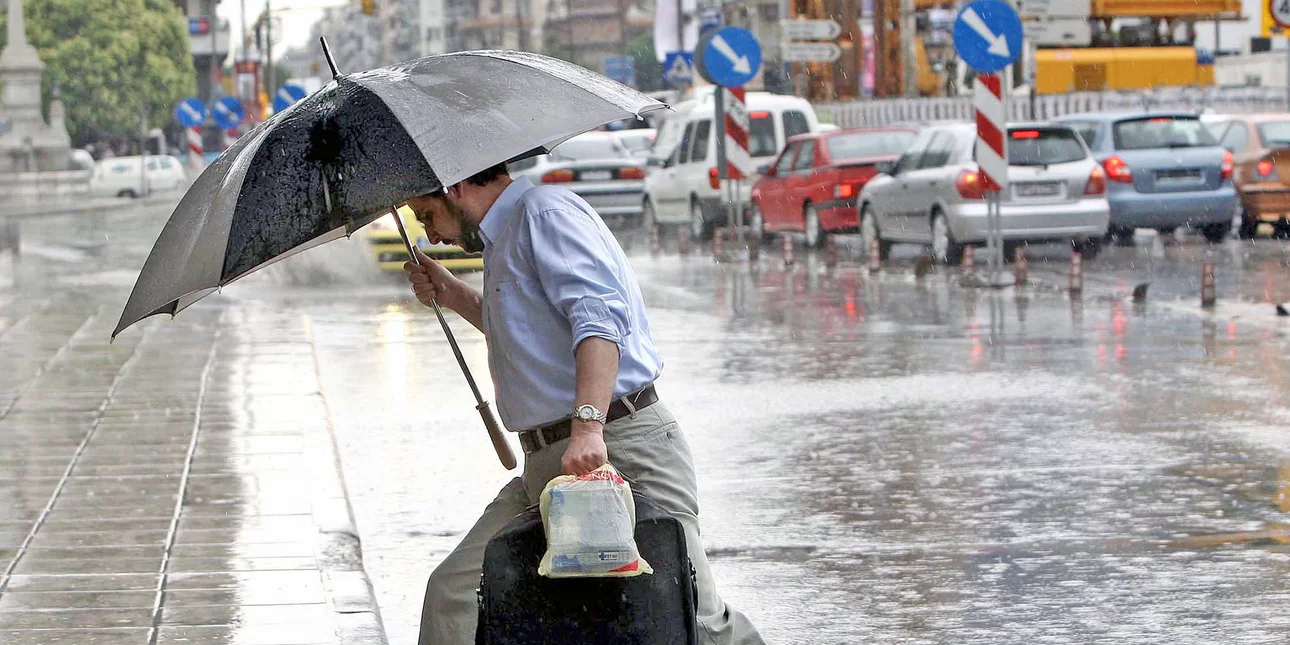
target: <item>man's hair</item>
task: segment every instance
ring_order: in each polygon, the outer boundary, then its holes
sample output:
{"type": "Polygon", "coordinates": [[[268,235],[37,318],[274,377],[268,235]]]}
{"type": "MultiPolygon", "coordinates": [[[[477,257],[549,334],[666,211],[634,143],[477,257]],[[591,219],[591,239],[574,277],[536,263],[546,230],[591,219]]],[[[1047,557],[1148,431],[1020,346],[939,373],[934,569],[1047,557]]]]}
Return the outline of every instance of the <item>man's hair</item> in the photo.
{"type": "Polygon", "coordinates": [[[506,163],[500,163],[476,174],[465,180],[475,186],[485,186],[502,177],[509,176],[509,172],[506,163]]]}

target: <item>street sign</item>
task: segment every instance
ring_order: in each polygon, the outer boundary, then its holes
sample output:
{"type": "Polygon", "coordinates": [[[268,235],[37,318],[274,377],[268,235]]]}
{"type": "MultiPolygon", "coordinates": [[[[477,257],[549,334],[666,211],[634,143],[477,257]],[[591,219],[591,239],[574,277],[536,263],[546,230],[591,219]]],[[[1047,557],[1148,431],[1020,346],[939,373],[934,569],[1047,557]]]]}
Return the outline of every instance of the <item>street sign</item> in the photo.
{"type": "Polygon", "coordinates": [[[627,56],[611,56],[606,59],[604,64],[605,76],[626,85],[631,85],[634,80],[634,59],[627,56]]]}
{"type": "Polygon", "coordinates": [[[841,26],[835,20],[786,20],[781,21],[784,37],[789,40],[834,40],[841,34],[841,26]]]}
{"type": "Polygon", "coordinates": [[[978,76],[973,98],[978,134],[975,146],[975,157],[986,187],[1001,191],[1006,189],[1008,180],[1007,175],[1008,168],[1007,153],[1004,140],[1006,129],[1006,111],[1002,89],[1003,85],[1001,77],[996,74],[983,74],[978,76]]]}
{"type": "Polygon", "coordinates": [[[798,42],[794,43],[787,43],[782,46],[781,60],[788,62],[832,62],[838,60],[841,55],[841,49],[837,44],[830,42],[813,43],[798,42]]]}
{"type": "Polygon", "coordinates": [[[1091,27],[1087,20],[1080,18],[1057,18],[1048,20],[1027,21],[1023,23],[1025,37],[1037,46],[1089,46],[1092,41],[1092,32],[1091,27]]]}
{"type": "Polygon", "coordinates": [[[1024,18],[1082,18],[1087,19],[1091,14],[1091,0],[1018,0],[1018,13],[1024,18]]]}
{"type": "Polygon", "coordinates": [[[245,117],[244,107],[239,99],[231,95],[226,95],[219,99],[212,108],[212,116],[216,124],[222,129],[231,129],[237,127],[245,117]]]}
{"type": "Polygon", "coordinates": [[[666,53],[664,64],[664,79],[670,83],[690,83],[693,79],[693,54],[689,52],[674,51],[666,53]]]}
{"type": "Polygon", "coordinates": [[[175,118],[183,127],[196,127],[201,125],[205,122],[207,114],[205,105],[199,98],[191,97],[180,102],[175,109],[175,118]]]}
{"type": "Polygon", "coordinates": [[[752,163],[748,147],[750,127],[750,117],[746,104],[746,91],[740,87],[719,90],[724,93],[724,118],[725,122],[724,139],[724,150],[727,167],[722,170],[721,179],[746,179],[755,176],[755,168],[752,163]]]}
{"type": "Polygon", "coordinates": [[[974,0],[960,11],[954,27],[954,44],[959,57],[978,73],[993,73],[1006,67],[1014,61],[1023,49],[1023,30],[1019,17],[1011,6],[1001,0],[974,0]]]}
{"type": "Polygon", "coordinates": [[[1290,0],[1268,0],[1271,14],[1274,21],[1277,25],[1285,29],[1290,29],[1290,0]]]}
{"type": "Polygon", "coordinates": [[[699,37],[703,37],[709,32],[720,28],[723,23],[722,12],[718,9],[705,9],[700,12],[700,20],[699,37]]]}
{"type": "Polygon", "coordinates": [[[724,27],[710,33],[699,42],[694,61],[697,70],[703,78],[716,85],[727,87],[739,87],[752,80],[761,67],[762,56],[760,43],[750,31],[739,27],[724,27]]]}
{"type": "Polygon", "coordinates": [[[206,35],[210,33],[210,19],[203,17],[193,17],[188,20],[189,31],[190,35],[206,35]]]}
{"type": "Polygon", "coordinates": [[[307,95],[306,89],[303,85],[292,82],[288,82],[283,84],[275,94],[273,102],[273,108],[274,112],[280,112],[285,110],[292,105],[301,100],[307,95]]]}

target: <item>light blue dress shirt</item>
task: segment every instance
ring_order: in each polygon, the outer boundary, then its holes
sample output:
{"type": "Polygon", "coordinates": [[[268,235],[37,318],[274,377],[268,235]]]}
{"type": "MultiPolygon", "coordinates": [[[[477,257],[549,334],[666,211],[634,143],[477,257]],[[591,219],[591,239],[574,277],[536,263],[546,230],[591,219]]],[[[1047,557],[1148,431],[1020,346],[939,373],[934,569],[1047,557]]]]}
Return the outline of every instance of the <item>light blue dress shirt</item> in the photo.
{"type": "Polygon", "coordinates": [[[480,224],[484,245],[483,323],[488,340],[489,361],[501,420],[510,431],[521,431],[539,427],[571,416],[575,405],[576,379],[575,349],[580,342],[593,336],[617,343],[621,355],[614,393],[615,399],[650,384],[661,374],[663,360],[651,338],[643,300],[636,277],[622,249],[599,215],[580,196],[560,186],[535,186],[526,179],[517,179],[500,195],[480,224]]]}

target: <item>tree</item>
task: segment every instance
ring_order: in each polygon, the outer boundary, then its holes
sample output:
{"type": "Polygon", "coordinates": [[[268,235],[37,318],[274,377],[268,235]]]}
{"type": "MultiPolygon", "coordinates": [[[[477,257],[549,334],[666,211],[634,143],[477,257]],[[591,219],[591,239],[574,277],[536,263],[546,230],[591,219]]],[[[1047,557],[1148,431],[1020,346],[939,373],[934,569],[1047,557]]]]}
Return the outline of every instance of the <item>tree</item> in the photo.
{"type": "Polygon", "coordinates": [[[641,91],[651,91],[668,89],[668,85],[663,77],[663,68],[656,58],[652,31],[647,31],[628,43],[627,54],[633,58],[636,84],[641,91]]]}
{"type": "MultiPolygon", "coordinates": [[[[196,93],[196,79],[185,16],[171,0],[25,0],[27,39],[38,51],[46,66],[42,92],[47,109],[52,88],[57,85],[66,108],[68,128],[74,145],[80,146],[104,136],[139,136],[141,111],[146,115],[148,125],[154,127],[168,123],[177,102],[196,93]]],[[[0,42],[4,41],[6,16],[0,22],[0,42]]]]}

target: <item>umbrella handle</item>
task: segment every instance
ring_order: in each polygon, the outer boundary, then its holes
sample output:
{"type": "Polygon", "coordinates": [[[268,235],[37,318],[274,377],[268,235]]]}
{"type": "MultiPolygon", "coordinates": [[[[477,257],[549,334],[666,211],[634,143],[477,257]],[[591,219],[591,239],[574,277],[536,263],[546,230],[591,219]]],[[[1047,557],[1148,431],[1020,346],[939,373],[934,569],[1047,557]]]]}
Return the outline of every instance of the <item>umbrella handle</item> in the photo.
{"type": "MultiPolygon", "coordinates": [[[[507,441],[489,403],[483,399],[461,352],[436,300],[432,299],[432,305],[460,368],[477,402],[478,410],[500,461],[507,470],[512,470],[517,467],[517,461],[510,445],[507,441]]],[[[419,266],[420,262],[396,208],[390,212],[394,219],[398,230],[404,242],[411,260],[419,266]]]]}

